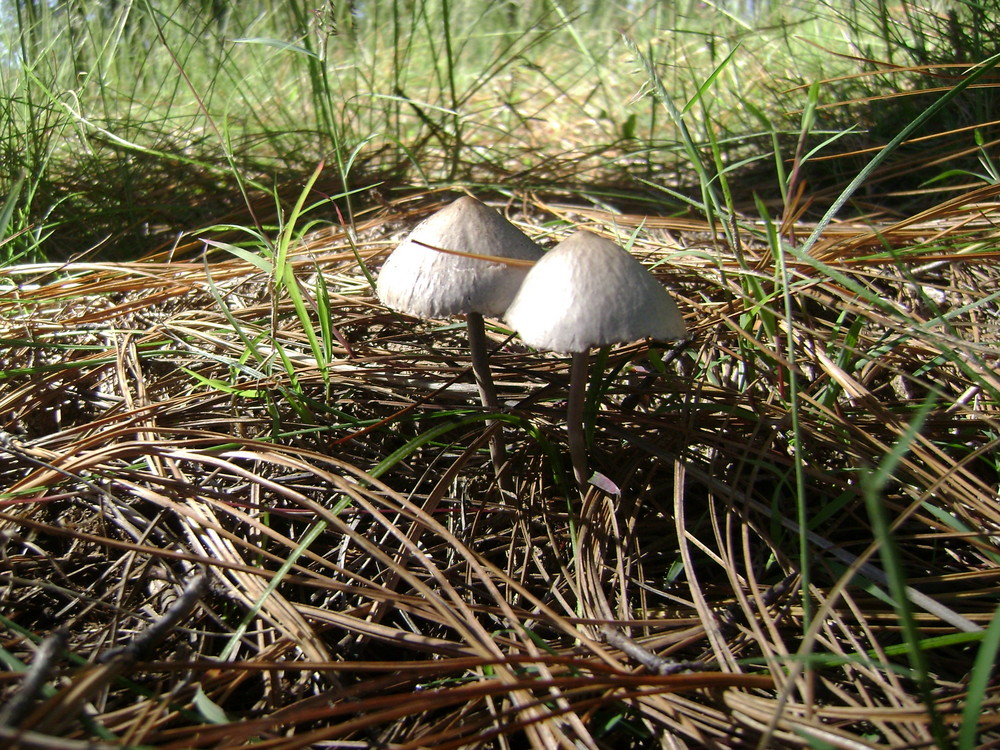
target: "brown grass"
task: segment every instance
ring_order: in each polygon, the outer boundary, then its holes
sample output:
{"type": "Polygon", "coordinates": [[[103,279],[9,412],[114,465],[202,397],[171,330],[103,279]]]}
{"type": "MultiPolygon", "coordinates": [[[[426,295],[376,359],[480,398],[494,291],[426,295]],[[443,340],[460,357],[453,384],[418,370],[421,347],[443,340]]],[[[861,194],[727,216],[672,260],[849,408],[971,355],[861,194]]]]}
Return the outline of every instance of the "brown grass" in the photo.
{"type": "MultiPolygon", "coordinates": [[[[0,511],[4,700],[27,699],[0,729],[10,747],[239,747],[759,747],[918,748],[956,739],[978,641],[995,614],[998,586],[998,310],[997,189],[991,186],[894,225],[834,224],[807,257],[786,254],[787,280],[749,221],[730,248],[719,229],[690,221],[609,213],[522,196],[505,208],[524,230],[547,245],[580,225],[622,240],[638,230],[633,250],[675,292],[694,339],[657,375],[659,352],[639,344],[614,349],[604,363],[591,460],[621,491],[568,492],[562,417],[568,363],[524,348],[497,326],[491,333],[518,500],[505,503],[496,491],[487,449],[489,423],[477,409],[461,330],[396,314],[378,305],[358,267],[358,256],[374,271],[398,237],[442,199],[400,202],[362,215],[356,243],[339,227],[313,232],[291,258],[304,295],[315,298],[317,270],[329,285],[337,338],[324,363],[315,356],[287,297],[258,268],[196,241],[136,263],[3,268],[0,416],[4,438],[0,511]],[[887,601],[862,481],[903,439],[909,446],[882,491],[922,637],[946,637],[925,647],[934,704],[930,711],[903,652],[899,609],[887,601]],[[802,591],[796,462],[809,523],[809,596],[802,591]],[[153,645],[140,635],[171,612],[179,621],[153,645]],[[66,632],[65,648],[40,659],[39,641],[66,632]],[[47,667],[31,693],[17,663],[47,667]],[[913,440],[906,433],[931,393],[936,399],[913,440]],[[208,585],[182,593],[201,571],[208,585]]],[[[995,680],[977,716],[983,747],[1000,742],[995,680]]],[[[789,223],[787,238],[808,234],[809,227],[789,223]]]]}

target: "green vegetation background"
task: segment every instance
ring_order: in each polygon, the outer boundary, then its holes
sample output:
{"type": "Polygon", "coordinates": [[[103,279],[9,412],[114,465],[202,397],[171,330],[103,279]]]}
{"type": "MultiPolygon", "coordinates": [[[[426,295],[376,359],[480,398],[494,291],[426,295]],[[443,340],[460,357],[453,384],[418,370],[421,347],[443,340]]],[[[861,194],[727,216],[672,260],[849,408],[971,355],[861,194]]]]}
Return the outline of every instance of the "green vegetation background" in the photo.
{"type": "MultiPolygon", "coordinates": [[[[887,143],[974,64],[993,55],[999,38],[995,3],[950,2],[932,12],[914,3],[853,2],[464,2],[453,0],[387,0],[346,2],[62,2],[3,2],[0,105],[0,256],[8,262],[77,256],[135,258],[207,223],[268,221],[322,159],[329,165],[317,188],[336,198],[342,213],[427,188],[467,186],[486,192],[536,191],[598,203],[638,204],[650,213],[712,214],[710,188],[732,192],[736,208],[754,210],[754,193],[779,214],[791,179],[805,185],[814,209],[830,204],[879,147],[887,143]],[[805,164],[792,176],[787,165],[797,153],[805,164]]],[[[978,178],[957,179],[957,168],[995,179],[990,153],[997,104],[988,89],[968,92],[913,136],[933,136],[899,148],[853,197],[856,211],[904,212],[929,201],[920,185],[944,175],[933,191],[978,178]]]]}

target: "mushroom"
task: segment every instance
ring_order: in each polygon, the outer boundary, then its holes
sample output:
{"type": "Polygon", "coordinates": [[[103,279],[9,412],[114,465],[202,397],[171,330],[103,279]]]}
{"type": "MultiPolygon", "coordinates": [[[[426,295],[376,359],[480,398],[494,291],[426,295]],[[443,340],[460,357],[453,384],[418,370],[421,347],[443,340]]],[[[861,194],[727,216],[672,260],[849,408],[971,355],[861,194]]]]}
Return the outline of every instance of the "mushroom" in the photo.
{"type": "MultiPolygon", "coordinates": [[[[500,317],[506,310],[533,262],[542,256],[542,250],[503,216],[474,198],[463,196],[418,224],[384,263],[377,280],[377,292],[381,301],[389,307],[423,318],[438,318],[465,314],[473,371],[483,406],[489,411],[498,412],[499,405],[488,362],[483,316],[500,317]],[[478,256],[491,256],[523,263],[489,262],[478,256]]],[[[513,488],[504,469],[507,454],[499,425],[490,441],[491,456],[501,489],[510,492],[513,488]]]]}
{"type": "Polygon", "coordinates": [[[589,349],[648,337],[656,340],[683,339],[687,333],[683,319],[669,293],[631,254],[613,242],[585,230],[579,230],[547,252],[530,270],[504,317],[525,343],[533,347],[572,355],[567,413],[568,442],[576,480],[582,491],[587,485],[587,463],[582,422],[589,349]]]}

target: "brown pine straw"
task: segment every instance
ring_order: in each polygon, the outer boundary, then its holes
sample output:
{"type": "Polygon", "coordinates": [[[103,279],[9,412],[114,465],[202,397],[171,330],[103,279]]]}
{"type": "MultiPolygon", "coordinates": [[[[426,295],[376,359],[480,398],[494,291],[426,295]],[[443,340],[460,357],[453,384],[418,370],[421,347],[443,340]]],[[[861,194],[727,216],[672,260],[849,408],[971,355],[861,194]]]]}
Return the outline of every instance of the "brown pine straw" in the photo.
{"type": "MultiPolygon", "coordinates": [[[[196,239],[140,262],[15,266],[0,270],[0,453],[0,575],[6,675],[0,683],[0,703],[18,696],[28,709],[0,727],[0,741],[12,747],[321,747],[759,747],[920,748],[935,744],[932,709],[950,742],[958,736],[982,632],[992,624],[1000,575],[997,453],[1000,443],[998,191],[990,185],[895,223],[845,222],[831,225],[808,258],[787,254],[790,320],[771,250],[749,219],[738,224],[740,248],[725,245],[723,227],[682,219],[606,212],[525,195],[500,209],[546,246],[582,226],[623,242],[674,292],[694,337],[658,371],[662,349],[642,342],[609,351],[596,392],[590,462],[607,480],[581,497],[568,478],[563,426],[568,362],[558,356],[528,351],[499,323],[487,326],[517,500],[499,494],[488,458],[489,424],[477,402],[459,321],[419,322],[379,306],[357,261],[373,273],[403,232],[450,197],[432,194],[362,213],[353,235],[337,226],[311,234],[289,259],[318,331],[318,273],[327,281],[332,331],[322,351],[314,351],[288,297],[257,267],[196,239]],[[933,392],[935,400],[880,495],[907,578],[906,586],[933,682],[933,706],[924,701],[901,648],[901,612],[884,598],[889,585],[859,484],[908,434],[918,409],[933,392]],[[111,658],[157,628],[201,569],[208,586],[157,646],[126,661],[111,658]],[[21,679],[41,640],[63,626],[69,638],[38,688],[21,679]],[[793,471],[799,459],[806,493],[809,589],[804,593],[793,471]],[[794,372],[800,432],[794,435],[789,402],[794,372]]],[[[995,680],[974,715],[981,745],[1000,742],[995,680]]],[[[808,236],[810,226],[789,220],[786,239],[808,236]]]]}

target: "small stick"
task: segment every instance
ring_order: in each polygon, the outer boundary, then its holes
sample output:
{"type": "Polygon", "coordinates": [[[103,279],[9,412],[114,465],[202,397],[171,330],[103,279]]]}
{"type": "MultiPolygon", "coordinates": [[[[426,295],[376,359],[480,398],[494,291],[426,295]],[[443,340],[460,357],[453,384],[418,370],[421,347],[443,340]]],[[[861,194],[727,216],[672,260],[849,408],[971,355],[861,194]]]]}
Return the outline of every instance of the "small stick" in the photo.
{"type": "Polygon", "coordinates": [[[161,616],[140,633],[126,646],[109,650],[96,659],[98,663],[106,664],[112,661],[128,663],[135,661],[152,651],[155,646],[168,635],[171,629],[191,613],[201,598],[207,585],[207,575],[201,571],[187,585],[177,599],[161,616]]]}
{"type": "Polygon", "coordinates": [[[662,675],[671,675],[682,671],[695,669],[704,670],[705,666],[704,662],[697,661],[689,662],[679,662],[661,657],[654,654],[626,635],[608,624],[604,624],[601,629],[601,633],[608,644],[617,648],[634,660],[646,667],[651,672],[662,675]]]}
{"type": "Polygon", "coordinates": [[[76,716],[90,696],[102,689],[150,651],[169,634],[171,629],[190,614],[197,604],[207,584],[207,575],[200,571],[187,585],[174,603],[159,618],[140,633],[126,646],[109,650],[96,659],[93,666],[76,675],[72,683],[58,693],[58,712],[54,712],[43,706],[25,718],[20,727],[29,731],[44,721],[48,732],[55,734],[76,716]]]}
{"type": "Polygon", "coordinates": [[[30,666],[25,673],[20,686],[15,694],[0,710],[0,726],[15,726],[27,713],[35,697],[43,687],[59,660],[68,640],[69,632],[66,628],[59,628],[43,640],[37,650],[30,666]]]}

